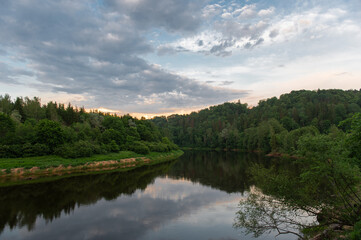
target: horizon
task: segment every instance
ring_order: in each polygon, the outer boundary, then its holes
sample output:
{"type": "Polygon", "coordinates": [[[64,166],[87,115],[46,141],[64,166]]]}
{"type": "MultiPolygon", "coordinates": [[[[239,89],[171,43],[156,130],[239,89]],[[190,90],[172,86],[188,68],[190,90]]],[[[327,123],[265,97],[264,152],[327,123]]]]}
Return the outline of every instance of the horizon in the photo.
{"type": "MultiPolygon", "coordinates": [[[[73,104],[70,102],[63,102],[51,101],[44,102],[40,97],[36,96],[30,98],[31,100],[35,97],[39,99],[42,106],[46,106],[47,102],[53,102],[57,104],[61,104],[65,106],[69,104],[73,107],[79,109],[83,109],[87,112],[99,112],[99,113],[115,115],[120,117],[122,116],[129,115],[135,118],[140,119],[144,117],[146,119],[152,119],[156,117],[168,117],[174,115],[188,115],[192,113],[197,113],[205,109],[207,109],[228,103],[234,103],[247,104],[247,109],[251,109],[258,106],[261,101],[266,101],[270,99],[275,97],[278,99],[283,95],[290,94],[295,91],[314,91],[312,92],[321,91],[335,90],[348,91],[361,91],[361,89],[338,89],[335,88],[331,89],[316,89],[310,90],[306,89],[292,90],[293,91],[283,93],[277,96],[272,96],[264,99],[260,99],[256,104],[250,104],[246,102],[242,102],[239,98],[231,101],[227,101],[222,103],[211,105],[201,108],[196,108],[187,110],[183,110],[180,112],[175,113],[155,114],[133,113],[127,112],[123,112],[105,108],[104,107],[96,108],[85,108],[84,106],[80,106],[73,104]]],[[[15,101],[17,97],[24,99],[29,96],[19,96],[13,97],[6,93],[4,96],[0,95],[1,98],[7,95],[14,101],[15,101]]]]}
{"type": "Polygon", "coordinates": [[[338,89],[347,90],[361,88],[361,2],[356,0],[307,1],[268,1],[258,0],[232,1],[188,0],[184,1],[170,0],[100,0],[72,2],[68,0],[40,2],[36,1],[5,1],[0,2],[0,95],[39,97],[43,102],[56,101],[95,110],[101,109],[123,115],[128,113],[133,116],[140,117],[168,116],[174,114],[186,114],[227,102],[240,101],[254,107],[262,100],[297,90],[338,89]]]}

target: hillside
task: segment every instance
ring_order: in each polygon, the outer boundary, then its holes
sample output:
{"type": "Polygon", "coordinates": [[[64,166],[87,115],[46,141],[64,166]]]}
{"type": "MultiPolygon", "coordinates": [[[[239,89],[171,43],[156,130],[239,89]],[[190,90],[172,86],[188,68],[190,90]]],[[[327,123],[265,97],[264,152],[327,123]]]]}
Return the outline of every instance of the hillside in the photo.
{"type": "Polygon", "coordinates": [[[257,106],[251,108],[247,105],[239,102],[235,103],[225,103],[217,106],[213,106],[187,115],[172,115],[168,117],[157,117],[151,120],[161,129],[162,134],[173,140],[178,145],[183,147],[204,148],[202,147],[253,150],[262,150],[266,152],[275,151],[291,151],[299,137],[307,133],[313,134],[329,132],[342,121],[349,117],[354,113],[361,111],[361,91],[357,90],[350,90],[346,91],[342,90],[330,89],[332,90],[324,90],[310,91],[306,90],[294,91],[282,95],[278,98],[274,97],[269,99],[260,101],[257,106]]]}

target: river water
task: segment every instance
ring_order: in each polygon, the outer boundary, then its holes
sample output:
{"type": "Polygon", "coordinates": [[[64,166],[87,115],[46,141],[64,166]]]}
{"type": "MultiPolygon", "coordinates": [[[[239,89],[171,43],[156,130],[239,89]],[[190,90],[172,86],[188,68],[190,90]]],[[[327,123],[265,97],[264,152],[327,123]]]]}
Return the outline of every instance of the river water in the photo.
{"type": "MultiPolygon", "coordinates": [[[[177,160],[156,166],[147,166],[127,172],[116,172],[64,178],[55,181],[0,188],[0,239],[77,239],[129,239],[134,240],[169,239],[176,240],[180,239],[215,240],[254,239],[252,235],[245,235],[242,229],[237,229],[233,227],[240,200],[246,197],[252,184],[247,176],[247,168],[253,163],[271,164],[269,159],[256,155],[244,154],[235,152],[195,151],[188,151],[177,160]]],[[[272,232],[263,235],[256,239],[275,239],[276,233],[272,232]]],[[[276,239],[296,239],[293,235],[280,235],[276,239]]]]}

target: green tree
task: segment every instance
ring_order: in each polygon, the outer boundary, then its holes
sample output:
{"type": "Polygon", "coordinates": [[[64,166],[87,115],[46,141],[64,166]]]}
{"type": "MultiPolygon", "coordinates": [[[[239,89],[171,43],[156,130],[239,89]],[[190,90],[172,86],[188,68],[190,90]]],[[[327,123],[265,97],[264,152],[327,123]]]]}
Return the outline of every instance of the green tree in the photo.
{"type": "Polygon", "coordinates": [[[36,134],[37,142],[40,143],[47,145],[51,150],[53,150],[58,146],[64,142],[63,133],[61,126],[58,122],[56,122],[46,119],[40,121],[39,122],[36,127],[36,134]]]}
{"type": "Polygon", "coordinates": [[[11,97],[7,94],[3,95],[5,96],[0,95],[0,112],[2,112],[8,115],[10,115],[13,109],[13,104],[11,100],[11,97]]]}
{"type": "Polygon", "coordinates": [[[3,113],[0,113],[0,143],[9,143],[10,134],[12,139],[15,130],[15,124],[11,117],[3,113]]]}

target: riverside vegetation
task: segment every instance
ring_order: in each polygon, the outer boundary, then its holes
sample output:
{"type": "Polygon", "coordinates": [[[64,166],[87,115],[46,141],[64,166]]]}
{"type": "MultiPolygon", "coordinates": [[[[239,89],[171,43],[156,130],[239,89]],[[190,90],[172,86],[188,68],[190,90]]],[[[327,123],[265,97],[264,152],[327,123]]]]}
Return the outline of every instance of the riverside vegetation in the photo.
{"type": "Polygon", "coordinates": [[[261,189],[263,194],[252,193],[246,200],[241,202],[241,209],[238,213],[235,227],[245,228],[256,236],[271,230],[277,230],[280,234],[293,233],[303,239],[314,235],[320,239],[347,238],[352,239],[361,239],[361,95],[361,90],[325,90],[309,91],[303,90],[260,101],[257,107],[249,108],[247,104],[237,103],[226,103],[186,115],[176,115],[154,118],[153,122],[162,129],[162,133],[180,146],[193,148],[236,149],[246,151],[258,151],[273,156],[292,156],[288,160],[293,166],[294,171],[265,166],[261,164],[254,164],[249,173],[256,185],[261,189]],[[317,223],[299,221],[306,216],[317,218],[317,223]],[[296,226],[297,229],[290,229],[290,225],[296,226]],[[292,217],[289,212],[295,213],[292,217]]]}
{"type": "Polygon", "coordinates": [[[9,95],[0,96],[0,166],[1,174],[11,173],[11,169],[18,168],[28,169],[37,167],[41,169],[60,166],[65,167],[83,165],[87,163],[128,158],[136,158],[145,157],[149,159],[161,159],[162,156],[171,158],[181,153],[176,145],[167,138],[162,135],[154,123],[141,119],[134,118],[128,115],[120,117],[95,111],[88,113],[83,108],[79,109],[70,105],[66,106],[52,102],[42,106],[39,98],[17,98],[13,102],[9,95]]]}

